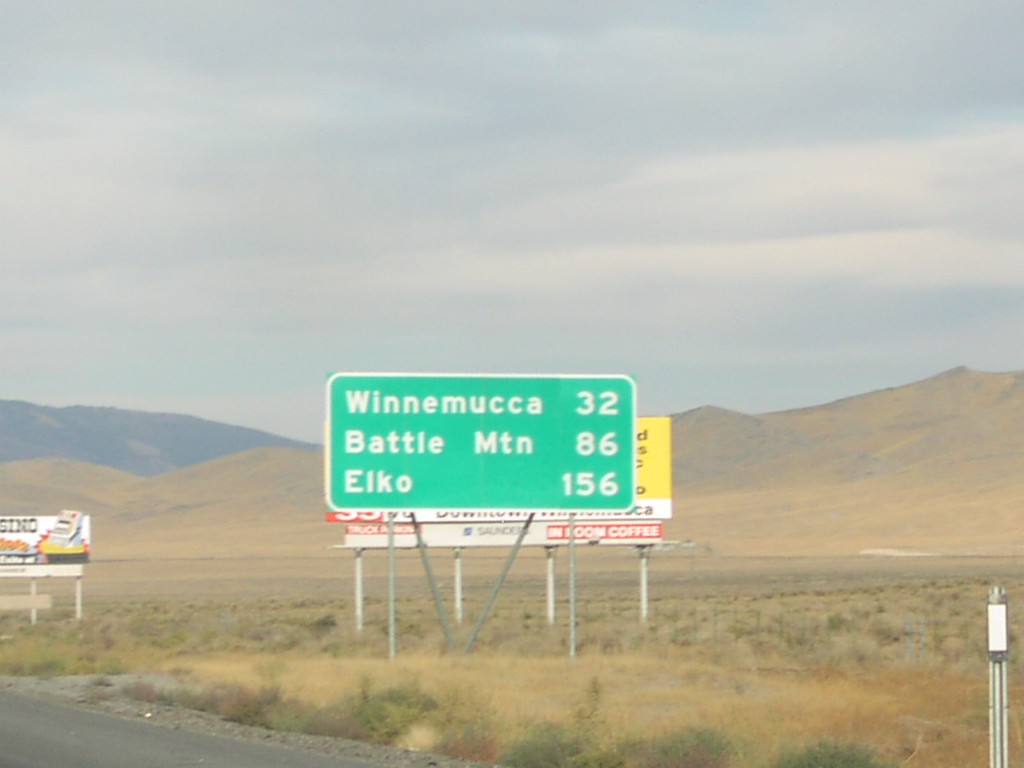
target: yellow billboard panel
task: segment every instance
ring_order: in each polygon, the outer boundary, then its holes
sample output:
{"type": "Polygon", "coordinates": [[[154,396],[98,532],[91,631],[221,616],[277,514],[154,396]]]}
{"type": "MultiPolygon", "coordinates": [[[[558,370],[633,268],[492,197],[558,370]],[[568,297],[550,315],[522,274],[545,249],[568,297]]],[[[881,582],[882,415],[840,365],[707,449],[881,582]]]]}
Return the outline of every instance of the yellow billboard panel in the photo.
{"type": "Polygon", "coordinates": [[[672,499],[672,474],[671,417],[638,417],[637,422],[636,448],[637,488],[638,502],[644,499],[672,499]]]}

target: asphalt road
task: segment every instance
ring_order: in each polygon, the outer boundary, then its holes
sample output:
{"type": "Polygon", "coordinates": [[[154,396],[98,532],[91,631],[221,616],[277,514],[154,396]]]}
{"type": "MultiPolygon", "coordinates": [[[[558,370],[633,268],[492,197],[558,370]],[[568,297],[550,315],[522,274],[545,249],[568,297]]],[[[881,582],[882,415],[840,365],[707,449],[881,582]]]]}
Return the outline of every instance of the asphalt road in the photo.
{"type": "Polygon", "coordinates": [[[0,768],[177,768],[183,766],[202,766],[208,768],[371,768],[367,762],[344,760],[280,747],[181,730],[146,721],[125,719],[0,690],[0,768]]]}

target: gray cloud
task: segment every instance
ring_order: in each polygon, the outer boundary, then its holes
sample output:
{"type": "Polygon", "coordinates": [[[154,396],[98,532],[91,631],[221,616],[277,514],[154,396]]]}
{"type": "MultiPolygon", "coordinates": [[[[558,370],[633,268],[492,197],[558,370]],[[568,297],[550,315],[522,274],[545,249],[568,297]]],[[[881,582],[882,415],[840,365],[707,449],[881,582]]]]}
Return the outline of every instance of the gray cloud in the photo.
{"type": "Polygon", "coordinates": [[[0,226],[5,274],[0,286],[0,346],[10,398],[185,410],[313,439],[319,435],[324,377],[334,369],[626,372],[636,375],[648,411],[681,410],[703,402],[762,411],[899,383],[960,364],[1009,369],[1020,368],[1021,220],[1014,205],[1024,192],[1023,8],[1004,2],[858,3],[836,8],[810,2],[750,3],[436,3],[76,3],[45,1],[8,8],[0,35],[0,226]]]}

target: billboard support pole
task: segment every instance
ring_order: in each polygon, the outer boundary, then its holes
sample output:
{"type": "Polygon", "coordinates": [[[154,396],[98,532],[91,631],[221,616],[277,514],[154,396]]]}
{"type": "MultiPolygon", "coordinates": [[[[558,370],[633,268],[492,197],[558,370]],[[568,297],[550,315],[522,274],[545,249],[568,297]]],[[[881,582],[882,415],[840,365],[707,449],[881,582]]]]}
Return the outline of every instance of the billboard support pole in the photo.
{"type": "Polygon", "coordinates": [[[357,632],[361,633],[364,628],[364,593],[363,570],[363,556],[364,550],[360,548],[355,549],[354,575],[356,626],[357,632]]]}
{"type": "Polygon", "coordinates": [[[508,557],[502,571],[474,628],[464,647],[464,653],[468,654],[471,650],[484,623],[502,587],[513,564],[534,518],[534,513],[531,513],[524,524],[508,557]]]}
{"type": "Polygon", "coordinates": [[[547,574],[547,588],[546,592],[547,600],[547,622],[549,626],[555,625],[555,568],[554,563],[556,547],[546,546],[547,574]]]}
{"type": "Polygon", "coordinates": [[[638,547],[640,558],[640,619],[642,625],[648,624],[649,612],[648,575],[651,546],[644,545],[638,547]]]}
{"type": "Polygon", "coordinates": [[[439,588],[430,563],[427,547],[422,537],[420,526],[413,513],[411,519],[417,541],[417,545],[428,581],[437,613],[441,622],[447,644],[450,652],[455,652],[454,641],[439,588]]]}
{"type": "Polygon", "coordinates": [[[387,534],[388,542],[388,645],[389,659],[394,660],[397,654],[396,623],[396,558],[395,535],[395,512],[388,512],[388,530],[387,534]]]}
{"type": "MultiPolygon", "coordinates": [[[[37,583],[35,577],[30,580],[30,595],[34,598],[37,594],[37,583]]],[[[38,612],[37,608],[32,607],[30,612],[31,616],[31,624],[33,625],[37,624],[38,612]]]]}
{"type": "Polygon", "coordinates": [[[1007,668],[1009,653],[1009,638],[1007,597],[1005,588],[996,586],[991,588],[988,600],[989,671],[990,711],[990,768],[1008,768],[1008,697],[1007,668]]]}
{"type": "Polygon", "coordinates": [[[455,614],[456,622],[460,627],[463,622],[463,601],[461,547],[454,547],[454,590],[455,614]]]}
{"type": "Polygon", "coordinates": [[[569,513],[568,532],[568,559],[569,581],[568,587],[569,595],[569,654],[571,659],[575,659],[577,652],[577,637],[576,572],[576,554],[575,550],[576,532],[576,519],[575,510],[569,513]]]}
{"type": "Polygon", "coordinates": [[[83,579],[81,575],[76,578],[75,601],[75,614],[77,622],[83,620],[83,579]]]}

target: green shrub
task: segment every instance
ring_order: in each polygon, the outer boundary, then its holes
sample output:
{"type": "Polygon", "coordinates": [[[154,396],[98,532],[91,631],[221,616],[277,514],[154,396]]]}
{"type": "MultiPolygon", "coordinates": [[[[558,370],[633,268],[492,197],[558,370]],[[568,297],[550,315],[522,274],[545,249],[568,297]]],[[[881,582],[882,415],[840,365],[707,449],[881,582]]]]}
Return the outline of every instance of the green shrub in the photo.
{"type": "Polygon", "coordinates": [[[569,765],[571,760],[581,755],[583,751],[580,739],[572,734],[565,727],[550,723],[542,723],[532,727],[522,739],[512,744],[500,759],[500,763],[511,768],[564,768],[569,765]]]}
{"type": "Polygon", "coordinates": [[[198,691],[182,691],[173,697],[178,703],[196,710],[216,714],[226,720],[246,725],[265,727],[271,727],[275,710],[285,705],[278,687],[266,687],[256,690],[241,685],[229,685],[210,688],[198,691]]]}
{"type": "Polygon", "coordinates": [[[69,666],[67,661],[59,656],[46,654],[42,657],[29,663],[26,667],[26,673],[31,676],[48,678],[61,676],[69,673],[69,666]]]}
{"type": "Polygon", "coordinates": [[[458,724],[445,728],[436,747],[437,752],[449,756],[480,763],[493,764],[497,762],[499,751],[498,742],[492,723],[487,721],[458,724]]]}
{"type": "Polygon", "coordinates": [[[338,625],[336,617],[332,614],[325,614],[308,625],[311,632],[315,637],[322,637],[335,629],[338,625]]]}
{"type": "Polygon", "coordinates": [[[724,735],[714,730],[691,728],[653,741],[641,743],[629,749],[631,768],[726,768],[732,750],[730,742],[724,735]]]}
{"type": "Polygon", "coordinates": [[[356,720],[364,725],[371,740],[378,743],[391,744],[408,731],[411,726],[426,719],[431,712],[437,709],[437,701],[415,685],[408,685],[387,689],[375,694],[364,690],[360,695],[353,712],[356,720]]]}
{"type": "Polygon", "coordinates": [[[342,703],[324,707],[311,707],[304,713],[301,723],[292,729],[306,734],[344,738],[357,741],[370,741],[371,737],[366,725],[358,719],[349,703],[342,703]]]}
{"type": "Polygon", "coordinates": [[[895,764],[879,761],[873,751],[862,746],[832,741],[823,741],[798,751],[785,754],[773,764],[771,768],[894,768],[895,764]]]}
{"type": "Polygon", "coordinates": [[[256,691],[243,686],[232,686],[223,689],[217,708],[218,714],[226,720],[246,725],[270,727],[272,718],[272,710],[282,703],[280,688],[265,687],[256,691]]]}
{"type": "Polygon", "coordinates": [[[430,722],[438,733],[438,738],[433,747],[434,751],[449,756],[492,765],[497,762],[499,751],[499,741],[494,712],[492,706],[470,691],[453,687],[444,689],[438,693],[438,709],[431,714],[430,722]]]}
{"type": "Polygon", "coordinates": [[[614,750],[602,749],[583,752],[569,759],[567,768],[626,768],[626,758],[619,752],[614,750]]]}

